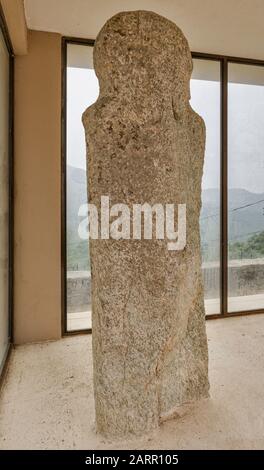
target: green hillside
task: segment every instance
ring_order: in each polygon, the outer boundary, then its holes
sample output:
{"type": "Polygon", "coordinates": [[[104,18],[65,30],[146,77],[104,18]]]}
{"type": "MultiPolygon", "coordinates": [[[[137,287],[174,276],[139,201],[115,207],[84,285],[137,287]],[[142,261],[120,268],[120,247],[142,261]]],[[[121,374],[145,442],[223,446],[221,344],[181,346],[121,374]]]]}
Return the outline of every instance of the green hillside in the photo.
{"type": "MultiPolygon", "coordinates": [[[[232,259],[253,258],[264,256],[264,194],[251,193],[242,189],[231,189],[228,194],[229,206],[229,254],[232,259]]],[[[89,252],[88,242],[84,240],[80,240],[78,233],[78,227],[81,219],[78,215],[79,207],[87,201],[86,174],[84,170],[67,165],[67,248],[68,270],[85,270],[90,269],[89,252]]],[[[219,202],[219,191],[215,189],[210,189],[203,191],[202,196],[203,204],[200,221],[202,244],[203,261],[213,261],[219,259],[219,241],[220,237],[219,226],[220,217],[219,202]]]]}

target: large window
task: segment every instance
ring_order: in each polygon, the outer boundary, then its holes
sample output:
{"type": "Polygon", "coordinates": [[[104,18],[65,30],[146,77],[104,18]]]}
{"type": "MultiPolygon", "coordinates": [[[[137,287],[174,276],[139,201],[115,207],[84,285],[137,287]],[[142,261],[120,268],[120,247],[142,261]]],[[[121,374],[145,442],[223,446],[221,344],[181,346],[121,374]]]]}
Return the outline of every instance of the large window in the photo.
{"type": "MultiPolygon", "coordinates": [[[[202,208],[200,220],[202,259],[206,314],[212,316],[226,315],[232,313],[264,310],[264,128],[264,64],[201,54],[194,54],[194,67],[191,82],[191,107],[204,118],[206,126],[206,145],[204,171],[202,186],[202,208]]],[[[92,45],[66,41],[66,91],[65,95],[67,114],[65,133],[66,150],[65,154],[66,184],[66,273],[67,331],[91,329],[91,281],[88,240],[80,240],[78,234],[78,226],[82,218],[78,208],[87,201],[87,185],[85,140],[81,117],[84,110],[98,98],[98,83],[93,69],[92,52],[92,45]]]]}
{"type": "Polygon", "coordinates": [[[264,308],[264,67],[234,63],[230,63],[228,67],[228,172],[228,235],[229,239],[228,248],[228,307],[229,311],[255,310],[264,308]]]}
{"type": "Polygon", "coordinates": [[[202,198],[201,233],[206,314],[226,314],[264,310],[264,285],[263,281],[264,269],[264,107],[264,63],[223,58],[212,57],[206,60],[201,57],[194,59],[194,67],[191,85],[192,98],[191,105],[205,120],[207,137],[202,198]],[[216,295],[211,295],[217,291],[215,286],[219,286],[219,303],[216,303],[216,295]],[[218,67],[218,89],[217,84],[216,67],[218,67]]]}
{"type": "Polygon", "coordinates": [[[67,331],[73,331],[91,328],[91,278],[89,252],[89,242],[80,238],[78,228],[81,221],[80,209],[87,201],[87,189],[86,154],[85,136],[82,121],[82,115],[86,108],[96,100],[98,95],[98,82],[93,69],[93,47],[85,45],[68,43],[66,54],[67,63],[66,76],[66,101],[67,105],[66,136],[66,242],[67,282],[66,303],[67,307],[66,326],[67,331]]]}
{"type": "Polygon", "coordinates": [[[205,301],[206,314],[220,314],[220,204],[220,159],[221,155],[220,148],[220,114],[221,104],[220,93],[221,89],[220,82],[220,62],[200,59],[194,59],[194,65],[191,83],[191,105],[195,111],[203,117],[206,125],[206,144],[204,170],[202,185],[202,208],[200,220],[203,277],[204,279],[205,301]]]}
{"type": "Polygon", "coordinates": [[[9,49],[7,39],[4,35],[4,28],[2,28],[2,19],[0,18],[1,27],[0,30],[0,128],[0,374],[1,374],[9,348],[11,331],[10,327],[11,313],[10,295],[11,253],[11,223],[10,201],[11,189],[11,127],[11,99],[11,82],[12,60],[9,49]]]}

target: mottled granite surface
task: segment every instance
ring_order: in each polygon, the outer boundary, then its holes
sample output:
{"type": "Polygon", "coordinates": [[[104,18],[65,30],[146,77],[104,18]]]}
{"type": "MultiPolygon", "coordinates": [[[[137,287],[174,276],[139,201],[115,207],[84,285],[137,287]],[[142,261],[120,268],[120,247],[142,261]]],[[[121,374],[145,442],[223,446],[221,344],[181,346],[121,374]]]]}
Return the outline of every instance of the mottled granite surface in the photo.
{"type": "Polygon", "coordinates": [[[100,85],[100,95],[96,103],[85,111],[83,118],[87,143],[89,202],[100,206],[101,195],[110,195],[111,204],[125,203],[130,207],[135,203],[187,204],[187,244],[183,251],[167,251],[167,240],[91,240],[94,380],[97,431],[108,436],[120,436],[146,433],[156,428],[162,420],[172,416],[179,406],[208,396],[208,360],[200,250],[199,219],[201,204],[201,183],[204,163],[205,129],[203,121],[191,108],[189,102],[189,85],[192,68],[192,59],[187,41],[180,29],[172,22],[154,13],[145,11],[134,11],[117,14],[106,23],[97,37],[94,50],[94,66],[100,85]]]}

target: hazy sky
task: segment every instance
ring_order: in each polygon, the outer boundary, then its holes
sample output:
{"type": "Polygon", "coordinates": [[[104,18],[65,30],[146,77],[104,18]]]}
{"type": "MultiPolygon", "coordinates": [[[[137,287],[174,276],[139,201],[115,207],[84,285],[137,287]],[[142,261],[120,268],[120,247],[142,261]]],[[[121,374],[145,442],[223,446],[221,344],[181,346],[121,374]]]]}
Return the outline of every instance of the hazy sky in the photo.
{"type": "Polygon", "coordinates": [[[84,169],[86,169],[86,155],[84,131],[81,119],[82,115],[86,108],[95,102],[98,96],[99,92],[98,80],[93,70],[89,69],[75,68],[67,68],[67,164],[84,169]]]}
{"type": "MultiPolygon", "coordinates": [[[[264,193],[264,86],[236,84],[229,84],[229,187],[246,189],[252,192],[264,193]]],[[[92,69],[68,68],[67,125],[67,164],[85,169],[86,165],[86,156],[84,133],[81,118],[83,111],[96,100],[99,92],[97,79],[92,69]]],[[[218,81],[191,80],[191,92],[192,96],[191,105],[205,120],[207,130],[206,153],[203,183],[203,188],[219,188],[220,166],[220,85],[218,81]]]]}

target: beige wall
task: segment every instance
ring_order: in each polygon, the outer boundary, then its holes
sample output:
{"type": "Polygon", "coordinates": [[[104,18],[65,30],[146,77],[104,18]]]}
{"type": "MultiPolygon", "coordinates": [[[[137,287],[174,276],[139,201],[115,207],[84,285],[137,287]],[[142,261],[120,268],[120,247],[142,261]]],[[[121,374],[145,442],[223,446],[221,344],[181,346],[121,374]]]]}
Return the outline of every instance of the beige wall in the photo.
{"type": "Polygon", "coordinates": [[[27,35],[27,27],[25,17],[24,4],[23,0],[0,0],[1,5],[3,10],[9,33],[10,39],[12,43],[14,54],[18,55],[22,55],[27,53],[28,46],[27,35]]]}
{"type": "Polygon", "coordinates": [[[16,344],[57,338],[61,337],[61,259],[60,233],[61,189],[61,36],[54,33],[29,32],[29,52],[27,56],[16,57],[15,62],[15,251],[14,288],[14,340],[16,344]]]}

